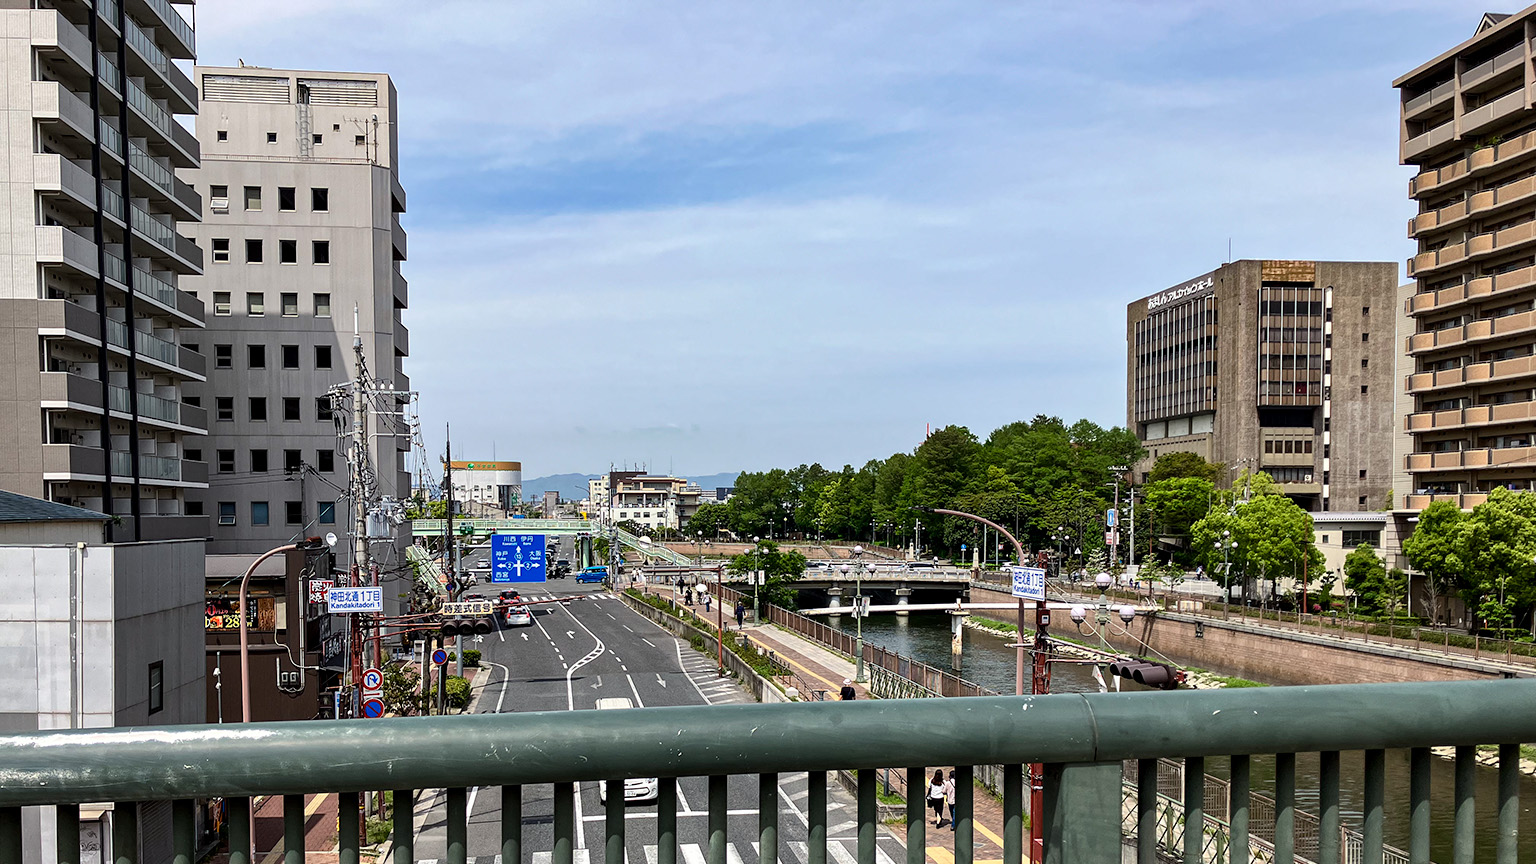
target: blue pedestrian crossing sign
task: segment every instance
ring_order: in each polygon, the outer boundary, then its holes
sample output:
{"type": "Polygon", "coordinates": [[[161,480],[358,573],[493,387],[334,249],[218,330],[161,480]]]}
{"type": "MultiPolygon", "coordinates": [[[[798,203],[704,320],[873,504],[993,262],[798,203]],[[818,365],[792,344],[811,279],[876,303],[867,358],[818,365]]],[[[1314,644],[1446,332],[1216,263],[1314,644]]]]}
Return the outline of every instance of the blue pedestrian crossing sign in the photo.
{"type": "Polygon", "coordinates": [[[511,534],[495,533],[491,539],[491,583],[546,583],[545,551],[545,535],[527,534],[511,534]]]}

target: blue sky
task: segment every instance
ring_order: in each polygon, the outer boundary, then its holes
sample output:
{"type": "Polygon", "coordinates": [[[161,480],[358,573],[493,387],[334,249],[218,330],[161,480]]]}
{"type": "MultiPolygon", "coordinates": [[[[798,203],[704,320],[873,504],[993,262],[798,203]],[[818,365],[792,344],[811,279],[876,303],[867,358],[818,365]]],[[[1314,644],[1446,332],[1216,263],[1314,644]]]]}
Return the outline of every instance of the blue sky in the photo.
{"type": "Polygon", "coordinates": [[[818,462],[835,467],[914,448],[927,425],[965,424],[978,434],[1040,413],[1124,423],[1125,304],[1222,264],[1231,240],[1234,257],[1402,261],[1412,251],[1405,235],[1409,170],[1397,164],[1397,97],[1390,80],[1471,35],[1485,7],[1465,2],[1146,0],[1135,2],[634,3],[573,0],[552,3],[352,0],[209,0],[197,6],[200,56],[205,63],[389,72],[400,92],[401,179],[409,194],[411,375],[436,455],[444,421],[453,423],[456,454],[521,459],[526,475],[599,471],[626,462],[690,475],[818,462]]]}

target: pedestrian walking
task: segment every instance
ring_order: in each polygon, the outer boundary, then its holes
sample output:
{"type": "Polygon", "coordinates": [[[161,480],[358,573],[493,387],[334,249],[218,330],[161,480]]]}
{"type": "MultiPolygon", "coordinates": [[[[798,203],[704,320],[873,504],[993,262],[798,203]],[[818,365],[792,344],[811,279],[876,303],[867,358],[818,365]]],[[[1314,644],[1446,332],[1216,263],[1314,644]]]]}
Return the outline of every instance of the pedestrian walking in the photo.
{"type": "Polygon", "coordinates": [[[705,594],[704,603],[706,614],[710,613],[711,607],[712,595],[708,594],[705,594]]]}
{"type": "Polygon", "coordinates": [[[685,604],[691,607],[693,604],[693,592],[691,587],[685,588],[684,594],[685,604]]]}
{"type": "Polygon", "coordinates": [[[955,823],[956,781],[955,772],[952,768],[948,773],[943,785],[945,794],[945,799],[948,806],[950,828],[952,832],[955,830],[955,823]]]}
{"type": "Polygon", "coordinates": [[[934,827],[941,827],[943,823],[943,813],[946,802],[944,780],[944,776],[942,770],[936,770],[928,786],[926,797],[928,805],[933,809],[935,816],[934,827]]]}
{"type": "Polygon", "coordinates": [[[738,631],[744,628],[745,607],[742,601],[738,600],[737,605],[736,603],[734,614],[738,624],[738,631]]]}
{"type": "Polygon", "coordinates": [[[844,678],[840,692],[840,700],[845,701],[854,701],[856,698],[856,691],[851,680],[844,678]]]}

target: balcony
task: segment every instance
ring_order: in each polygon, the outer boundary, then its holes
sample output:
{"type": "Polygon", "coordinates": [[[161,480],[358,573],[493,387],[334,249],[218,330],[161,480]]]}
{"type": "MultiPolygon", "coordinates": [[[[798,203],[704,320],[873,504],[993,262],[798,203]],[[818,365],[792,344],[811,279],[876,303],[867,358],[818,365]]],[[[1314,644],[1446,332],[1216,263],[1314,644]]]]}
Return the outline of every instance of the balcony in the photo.
{"type": "Polygon", "coordinates": [[[1407,300],[1407,313],[1414,315],[1429,311],[1449,308],[1462,303],[1492,296],[1499,293],[1510,293],[1536,287],[1536,267],[1526,267],[1493,276],[1477,277],[1464,284],[1414,295],[1407,300]]]}
{"type": "MultiPolygon", "coordinates": [[[[1482,448],[1432,453],[1410,453],[1405,458],[1405,467],[1411,472],[1472,469],[1494,469],[1510,467],[1528,467],[1536,465],[1536,447],[1510,447],[1506,448],[1482,448]]],[[[1516,403],[1526,405],[1530,403],[1516,403]]]]}
{"type": "Polygon", "coordinates": [[[407,260],[407,236],[397,217],[391,220],[391,234],[394,260],[398,261],[407,260]]]}
{"type": "Polygon", "coordinates": [[[1454,504],[1460,509],[1470,509],[1484,503],[1488,497],[1488,493],[1470,493],[1468,494],[1413,494],[1405,496],[1405,508],[1412,510],[1422,510],[1431,503],[1441,501],[1447,501],[1454,504]]]}
{"type": "Polygon", "coordinates": [[[1408,352],[1412,354],[1472,342],[1536,330],[1536,312],[1525,312],[1498,318],[1476,320],[1464,325],[1433,331],[1412,334],[1408,339],[1408,352]]]}
{"type": "Polygon", "coordinates": [[[1428,152],[1449,142],[1455,137],[1455,124],[1447,120],[1446,122],[1417,136],[1407,139],[1403,144],[1401,157],[1403,161],[1408,162],[1421,157],[1428,152]]]}
{"type": "Polygon", "coordinates": [[[182,474],[181,478],[184,483],[206,486],[208,482],[208,467],[206,462],[182,460],[182,474]]]}
{"type": "Polygon", "coordinates": [[[406,279],[396,269],[393,274],[392,281],[393,304],[396,309],[403,309],[409,306],[408,283],[406,279]]]}
{"type": "Polygon", "coordinates": [[[1513,423],[1522,423],[1536,419],[1536,402],[1506,402],[1498,405],[1483,405],[1457,409],[1411,413],[1405,419],[1405,429],[1410,432],[1420,432],[1513,423]]]}
{"type": "Polygon", "coordinates": [[[144,137],[153,144],[165,143],[170,149],[169,155],[175,168],[193,168],[199,165],[199,148],[194,135],[174,120],[168,108],[155,99],[141,87],[130,80],[128,86],[127,100],[132,110],[130,117],[130,132],[132,136],[144,137]]]}
{"type": "Polygon", "coordinates": [[[174,59],[196,59],[195,35],[193,27],[186,19],[173,9],[169,0],[125,0],[130,10],[148,25],[162,27],[167,40],[166,52],[174,59]]]}
{"type": "MultiPolygon", "coordinates": [[[[760,844],[753,861],[848,861],[850,850],[829,842],[832,825],[846,821],[861,864],[875,864],[881,768],[920,788],[931,765],[955,766],[956,862],[970,864],[974,855],[976,766],[996,766],[1007,820],[999,826],[1005,860],[1035,859],[1070,864],[1120,862],[1133,847],[1139,861],[1225,859],[1229,842],[1265,860],[1288,860],[1305,823],[1294,817],[1299,796],[1323,801],[1317,860],[1382,861],[1389,749],[1404,749],[1412,782],[1392,819],[1431,813],[1431,747],[1454,747],[1457,813],[1472,812],[1479,749],[1497,753],[1500,813],[1518,814],[1520,741],[1536,740],[1536,680],[1513,680],[1009,697],[971,697],[505,714],[331,722],[33,731],[0,736],[0,762],[8,770],[0,804],[17,821],[21,807],[57,807],[72,817],[84,802],[169,801],[174,824],[191,826],[196,799],[225,799],[231,860],[252,860],[252,796],[283,796],[287,830],[303,833],[307,793],[339,793],[339,860],[359,861],[361,792],[394,790],[394,860],[415,861],[415,789],[446,789],[442,829],[450,862],[505,850],[553,864],[571,864],[583,836],[577,784],[659,777],[655,819],[626,819],[621,795],[608,803],[600,844],[581,860],[624,862],[626,843],[655,840],[658,862],[678,861],[679,778],[708,778],[708,795],[693,800],[707,812],[710,864],[726,864],[728,848],[760,844]],[[1358,766],[1365,833],[1345,858],[1340,810],[1341,766],[1358,766]],[[1275,767],[1273,820],[1248,822],[1251,786],[1271,789],[1252,757],[1275,767]],[[469,833],[467,801],[472,787],[501,788],[502,812],[476,814],[487,833],[469,833]],[[857,771],[853,812],[829,811],[826,789],[832,772],[857,771]],[[807,845],[792,856],[780,839],[779,824],[791,818],[805,822],[807,845]],[[1297,751],[1324,765],[1315,788],[1296,789],[1297,751]],[[807,771],[809,794],[797,803],[782,796],[779,776],[807,771]],[[1159,759],[1182,760],[1183,788],[1163,788],[1159,759]],[[1028,795],[1042,846],[1033,851],[1020,813],[1028,795]],[[1208,794],[1206,760],[1217,760],[1231,782],[1208,794]],[[524,790],[548,784],[551,801],[525,804],[524,790]],[[728,817],[746,807],[748,825],[728,817]]],[[[912,860],[920,860],[928,843],[922,796],[910,795],[903,833],[912,860]]],[[[141,842],[138,820],[123,818],[113,821],[114,847],[132,850],[141,842]]],[[[1443,818],[1455,847],[1473,849],[1477,821],[1443,818]]],[[[1429,861],[1431,832],[1414,830],[1407,858],[1429,861]]],[[[169,854],[194,858],[194,832],[174,831],[169,854]]],[[[6,834],[6,860],[22,860],[21,831],[6,834]]]]}
{"type": "Polygon", "coordinates": [[[125,40],[145,68],[152,71],[155,80],[170,97],[173,113],[194,115],[197,111],[197,96],[195,87],[158,46],[151,37],[129,18],[126,24],[125,40]]]}
{"type": "Polygon", "coordinates": [[[1463,91],[1471,90],[1486,82],[1490,82],[1505,72],[1518,71],[1526,56],[1526,46],[1522,44],[1511,49],[1462,73],[1460,79],[1463,91]]]}
{"type": "Polygon", "coordinates": [[[1415,120],[1431,109],[1447,103],[1454,92],[1455,86],[1454,80],[1449,80],[1434,88],[1408,100],[1404,103],[1402,111],[1402,118],[1406,120],[1415,120]]]}
{"type": "Polygon", "coordinates": [[[101,321],[96,313],[76,303],[65,300],[36,300],[37,316],[37,328],[40,335],[49,336],[65,336],[99,347],[101,321]]]}
{"type": "Polygon", "coordinates": [[[41,382],[40,402],[44,408],[70,408],[99,412],[102,407],[102,386],[99,381],[64,372],[45,372],[40,374],[41,382]]]}
{"type": "Polygon", "coordinates": [[[136,175],[144,181],[153,198],[173,210],[173,215],[180,221],[197,221],[201,219],[201,201],[194,191],[175,176],[171,169],[161,164],[131,140],[128,145],[129,162],[136,175]]]}
{"type": "Polygon", "coordinates": [[[1536,357],[1526,356],[1497,361],[1491,361],[1469,364],[1460,368],[1430,372],[1416,373],[1407,377],[1407,391],[1416,394],[1436,389],[1462,386],[1470,384],[1492,382],[1536,373],[1536,357]]]}
{"type": "Polygon", "coordinates": [[[1436,170],[1422,172],[1411,180],[1409,189],[1411,197],[1416,197],[1451,183],[1463,180],[1519,157],[1524,157],[1536,149],[1536,132],[1530,132],[1496,145],[1477,149],[1463,159],[1436,170]]]}
{"type": "Polygon", "coordinates": [[[100,481],[104,474],[105,462],[104,453],[100,448],[61,444],[46,444],[42,446],[43,456],[43,472],[45,479],[54,480],[77,479],[100,481]]]}
{"type": "Polygon", "coordinates": [[[409,356],[409,331],[401,321],[397,315],[394,320],[394,354],[401,356],[409,356]]]}
{"type": "Polygon", "coordinates": [[[75,271],[78,275],[93,279],[98,275],[97,256],[97,247],[92,241],[81,234],[61,226],[36,226],[36,253],[38,262],[47,265],[60,265],[75,271]]]}
{"type": "Polygon", "coordinates": [[[75,136],[87,142],[95,142],[95,123],[90,107],[85,101],[58,83],[36,81],[31,83],[32,115],[41,122],[63,125],[75,136]]]}
{"type": "Polygon", "coordinates": [[[170,268],[184,275],[200,275],[202,271],[202,252],[193,241],[177,233],[173,227],[156,219],[148,212],[135,205],[130,207],[130,220],[135,233],[149,241],[163,253],[160,257],[175,266],[170,268]]]}
{"type": "Polygon", "coordinates": [[[206,409],[188,404],[182,403],[180,407],[180,425],[205,433],[208,427],[206,409]]]}

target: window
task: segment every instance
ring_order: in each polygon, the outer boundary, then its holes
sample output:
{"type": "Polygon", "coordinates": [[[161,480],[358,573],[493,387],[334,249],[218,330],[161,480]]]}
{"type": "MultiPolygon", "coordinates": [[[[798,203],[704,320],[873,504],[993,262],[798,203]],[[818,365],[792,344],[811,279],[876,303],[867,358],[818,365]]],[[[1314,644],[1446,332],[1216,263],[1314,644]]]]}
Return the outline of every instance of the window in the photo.
{"type": "Polygon", "coordinates": [[[315,455],[316,457],[316,470],[320,472],[329,473],[335,471],[335,454],[333,450],[317,450],[315,455]]]}
{"type": "Polygon", "coordinates": [[[218,524],[222,526],[232,526],[236,524],[236,506],[235,502],[219,502],[218,507],[219,512],[218,519],[218,524]]]}
{"type": "Polygon", "coordinates": [[[335,501],[328,502],[320,502],[318,510],[318,522],[321,524],[335,524],[335,501]]]}
{"type": "Polygon", "coordinates": [[[235,451],[232,449],[220,449],[216,451],[218,473],[233,473],[235,470],[235,451]]]}
{"type": "Polygon", "coordinates": [[[1329,535],[1325,534],[1322,534],[1320,543],[1326,545],[1328,542],[1329,535]]]}
{"type": "Polygon", "coordinates": [[[225,292],[214,291],[213,296],[214,314],[218,316],[227,316],[231,315],[231,292],[223,291],[225,292]]]}
{"type": "Polygon", "coordinates": [[[223,396],[219,396],[215,398],[216,408],[216,420],[221,421],[232,422],[234,418],[233,397],[223,396]]]}
{"type": "Polygon", "coordinates": [[[287,501],[285,509],[286,511],[285,516],[287,525],[298,525],[303,524],[303,506],[302,501],[287,501]]]}
{"type": "Polygon", "coordinates": [[[299,365],[299,345],[283,345],[281,348],[281,360],[283,369],[298,369],[299,365]]]}
{"type": "Polygon", "coordinates": [[[1344,529],[1342,541],[1345,548],[1354,548],[1364,544],[1374,547],[1380,547],[1381,530],[1354,530],[1344,529]]]}
{"type": "Polygon", "coordinates": [[[315,368],[320,369],[328,369],[332,368],[332,361],[331,346],[327,345],[317,345],[315,348],[315,368]]]}
{"type": "Polygon", "coordinates": [[[147,696],[148,704],[148,714],[160,713],[164,707],[164,678],[163,661],[156,661],[148,665],[148,692],[147,696]]]}
{"type": "Polygon", "coordinates": [[[268,144],[277,144],[277,133],[274,131],[270,131],[266,133],[266,140],[268,144]]]}
{"type": "Polygon", "coordinates": [[[354,137],[354,143],[358,146],[362,146],[366,144],[366,136],[361,134],[354,137]]]}
{"type": "Polygon", "coordinates": [[[269,469],[268,451],[265,449],[254,449],[250,451],[250,461],[251,471],[255,473],[266,473],[269,469]]]}
{"type": "Polygon", "coordinates": [[[1364,395],[1368,393],[1368,385],[1361,385],[1360,390],[1360,394],[1364,395]]]}
{"type": "Polygon", "coordinates": [[[297,397],[282,397],[282,404],[283,420],[287,422],[295,422],[300,421],[300,399],[297,397]]]}
{"type": "Polygon", "coordinates": [[[1362,316],[1368,316],[1370,312],[1370,306],[1362,306],[1362,316]]]}
{"type": "Polygon", "coordinates": [[[269,504],[265,501],[253,501],[251,504],[251,525],[269,525],[269,504]]]}
{"type": "Polygon", "coordinates": [[[214,238],[212,241],[212,260],[216,263],[228,263],[230,260],[230,240],[227,238],[214,238]]]}
{"type": "Polygon", "coordinates": [[[228,130],[217,130],[217,142],[228,142],[228,130]]]}
{"type": "Polygon", "coordinates": [[[223,213],[227,213],[229,208],[228,191],[228,185],[210,185],[209,190],[209,204],[211,212],[223,213]]]}
{"type": "Polygon", "coordinates": [[[248,401],[249,415],[249,419],[253,422],[265,422],[267,419],[267,406],[265,397],[250,397],[248,401]]]}
{"type": "Polygon", "coordinates": [[[247,314],[251,316],[264,316],[264,293],[260,292],[247,292],[247,314]]]}
{"type": "Polygon", "coordinates": [[[1363,358],[1361,361],[1361,368],[1368,368],[1368,358],[1363,358]]]}
{"type": "Polygon", "coordinates": [[[1369,342],[1369,332],[1365,332],[1361,334],[1361,342],[1369,342]]]}
{"type": "Polygon", "coordinates": [[[202,449],[198,448],[187,448],[184,452],[184,458],[189,461],[201,462],[203,459],[202,449]]]}
{"type": "Polygon", "coordinates": [[[279,239],[280,263],[285,264],[296,264],[297,260],[297,245],[296,240],[288,239],[279,239]]]}
{"type": "Polygon", "coordinates": [[[300,450],[292,449],[284,450],[284,471],[289,474],[296,473],[302,470],[302,459],[300,450]]]}
{"type": "Polygon", "coordinates": [[[265,368],[265,345],[256,344],[248,346],[248,367],[252,369],[261,369],[265,368]]]}
{"type": "Polygon", "coordinates": [[[296,317],[298,314],[298,293],[284,292],[280,294],[281,310],[282,317],[296,317]]]}
{"type": "Polygon", "coordinates": [[[262,207],[260,186],[244,186],[244,209],[248,211],[260,211],[262,207]]]}
{"type": "Polygon", "coordinates": [[[228,344],[215,344],[215,362],[216,368],[232,368],[232,345],[228,344]]]}
{"type": "Polygon", "coordinates": [[[278,187],[278,202],[280,211],[294,211],[296,208],[296,187],[278,187]]]}
{"type": "Polygon", "coordinates": [[[200,516],[204,515],[203,508],[203,501],[191,500],[185,503],[185,514],[191,516],[200,516]]]}
{"type": "Polygon", "coordinates": [[[315,317],[320,317],[327,318],[331,317],[331,295],[328,293],[318,293],[314,295],[314,311],[315,317]]]}
{"type": "Polygon", "coordinates": [[[316,400],[316,407],[317,421],[330,422],[333,420],[333,413],[329,397],[318,397],[316,400]]]}
{"type": "Polygon", "coordinates": [[[313,144],[317,145],[321,145],[323,142],[323,135],[320,133],[313,133],[312,138],[313,144]]]}
{"type": "Polygon", "coordinates": [[[1367,504],[1367,500],[1366,496],[1359,496],[1357,504],[1363,507],[1367,504]]]}
{"type": "Polygon", "coordinates": [[[330,256],[329,241],[325,240],[317,240],[313,242],[313,264],[330,264],[330,256]]]}
{"type": "Polygon", "coordinates": [[[1367,473],[1366,469],[1359,469],[1359,479],[1366,479],[1367,473]]]}
{"type": "Polygon", "coordinates": [[[311,188],[312,207],[312,211],[319,212],[326,212],[329,210],[328,195],[328,188],[311,188]]]}

